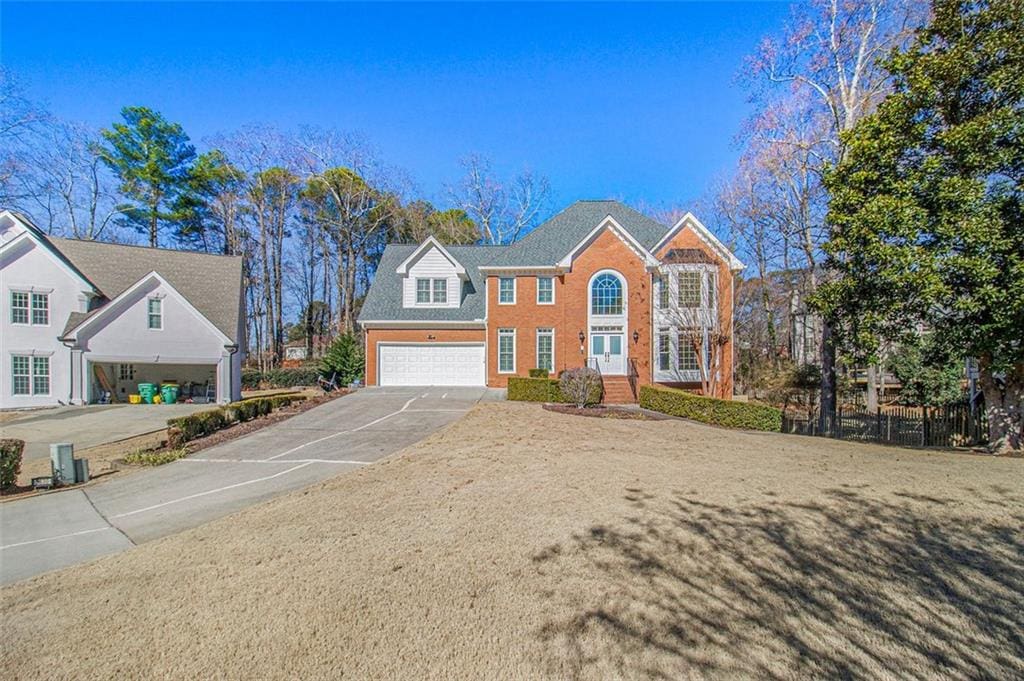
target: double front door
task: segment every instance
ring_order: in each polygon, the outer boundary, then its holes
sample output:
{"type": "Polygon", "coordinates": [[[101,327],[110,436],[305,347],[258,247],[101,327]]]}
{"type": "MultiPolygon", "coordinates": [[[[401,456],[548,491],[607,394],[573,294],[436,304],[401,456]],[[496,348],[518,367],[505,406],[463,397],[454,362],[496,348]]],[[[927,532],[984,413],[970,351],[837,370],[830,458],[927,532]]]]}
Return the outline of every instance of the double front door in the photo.
{"type": "Polygon", "coordinates": [[[624,333],[621,329],[614,330],[598,329],[592,329],[590,336],[590,355],[602,374],[625,374],[624,333]]]}

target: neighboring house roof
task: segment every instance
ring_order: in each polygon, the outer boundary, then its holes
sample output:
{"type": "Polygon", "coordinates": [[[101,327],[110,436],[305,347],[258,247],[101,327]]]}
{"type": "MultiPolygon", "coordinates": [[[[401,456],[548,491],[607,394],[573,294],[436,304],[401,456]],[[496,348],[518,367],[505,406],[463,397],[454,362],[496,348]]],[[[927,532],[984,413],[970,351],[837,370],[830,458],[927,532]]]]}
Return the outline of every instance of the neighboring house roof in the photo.
{"type": "Polygon", "coordinates": [[[419,248],[419,244],[390,244],[386,248],[377,267],[375,280],[363,304],[359,317],[360,322],[380,320],[413,321],[449,321],[454,322],[483,320],[485,316],[485,277],[478,268],[509,249],[501,246],[446,246],[447,252],[465,268],[467,277],[463,282],[459,307],[443,308],[403,308],[402,278],[397,272],[398,267],[419,248]]]}
{"type": "MultiPolygon", "coordinates": [[[[214,255],[203,253],[50,237],[46,237],[108,300],[112,300],[152,272],[157,272],[219,330],[233,342],[239,342],[238,335],[242,273],[242,257],[214,255]]],[[[82,323],[83,319],[69,319],[65,329],[65,333],[82,323]]],[[[97,313],[101,308],[90,312],[89,316],[97,313]]]]}
{"type": "Polygon", "coordinates": [[[574,203],[538,227],[516,243],[508,247],[507,252],[501,254],[500,262],[488,263],[492,265],[525,266],[547,266],[554,265],[570,252],[609,215],[645,248],[651,250],[670,228],[617,201],[607,200],[582,200],[574,203]]]}

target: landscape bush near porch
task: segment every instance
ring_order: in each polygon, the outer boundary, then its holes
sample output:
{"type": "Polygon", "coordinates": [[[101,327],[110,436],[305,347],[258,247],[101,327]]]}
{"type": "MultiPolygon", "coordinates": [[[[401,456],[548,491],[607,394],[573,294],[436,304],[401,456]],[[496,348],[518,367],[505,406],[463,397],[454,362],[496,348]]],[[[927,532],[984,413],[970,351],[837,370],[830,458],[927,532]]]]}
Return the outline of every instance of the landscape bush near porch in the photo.
{"type": "MultiPolygon", "coordinates": [[[[542,378],[510,377],[508,381],[507,392],[507,399],[511,401],[523,401],[553,403],[573,403],[561,390],[558,379],[542,378]]],[[[601,399],[601,390],[599,384],[596,389],[592,392],[588,404],[598,404],[601,399]]]]}
{"type": "Polygon", "coordinates": [[[15,484],[21,469],[22,457],[25,444],[24,440],[14,439],[0,439],[0,489],[4,489],[15,484]]]}
{"type": "Polygon", "coordinates": [[[218,408],[194,413],[189,416],[168,420],[168,447],[177,448],[188,442],[213,433],[232,425],[269,414],[276,410],[307,399],[305,395],[294,394],[244,400],[218,408]]]}
{"type": "Polygon", "coordinates": [[[732,428],[777,432],[781,431],[782,411],[772,406],[725,400],[695,395],[681,390],[651,386],[641,386],[639,398],[640,406],[644,408],[705,423],[732,428]]]}

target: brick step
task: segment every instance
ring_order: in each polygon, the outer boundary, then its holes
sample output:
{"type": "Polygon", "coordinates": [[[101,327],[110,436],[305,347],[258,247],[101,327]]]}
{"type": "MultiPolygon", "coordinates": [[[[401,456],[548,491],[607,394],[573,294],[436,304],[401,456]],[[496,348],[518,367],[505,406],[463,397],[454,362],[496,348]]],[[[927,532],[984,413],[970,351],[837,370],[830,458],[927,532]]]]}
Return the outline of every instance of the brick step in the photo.
{"type": "Polygon", "coordinates": [[[607,404],[628,404],[635,403],[636,401],[629,383],[628,379],[624,377],[603,377],[604,393],[602,403],[607,404]]]}

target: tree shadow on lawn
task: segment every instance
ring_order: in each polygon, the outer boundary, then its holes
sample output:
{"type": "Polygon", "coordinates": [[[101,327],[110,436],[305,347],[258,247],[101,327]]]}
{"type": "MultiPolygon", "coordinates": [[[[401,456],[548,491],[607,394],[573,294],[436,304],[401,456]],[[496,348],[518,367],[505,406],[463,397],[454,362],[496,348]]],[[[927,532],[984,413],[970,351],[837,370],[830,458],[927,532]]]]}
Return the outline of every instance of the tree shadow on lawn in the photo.
{"type": "Polygon", "coordinates": [[[626,498],[633,509],[618,527],[596,526],[561,546],[553,546],[533,558],[537,569],[559,586],[546,593],[555,612],[572,614],[546,623],[539,634],[549,653],[553,673],[569,677],[676,678],[687,676],[781,678],[1024,678],[1024,541],[1021,499],[996,486],[984,502],[1007,510],[997,522],[956,514],[957,500],[904,494],[889,502],[863,496],[851,488],[829,490],[814,504],[759,502],[728,507],[706,503],[682,492],[663,499],[632,489],[626,498]]]}

